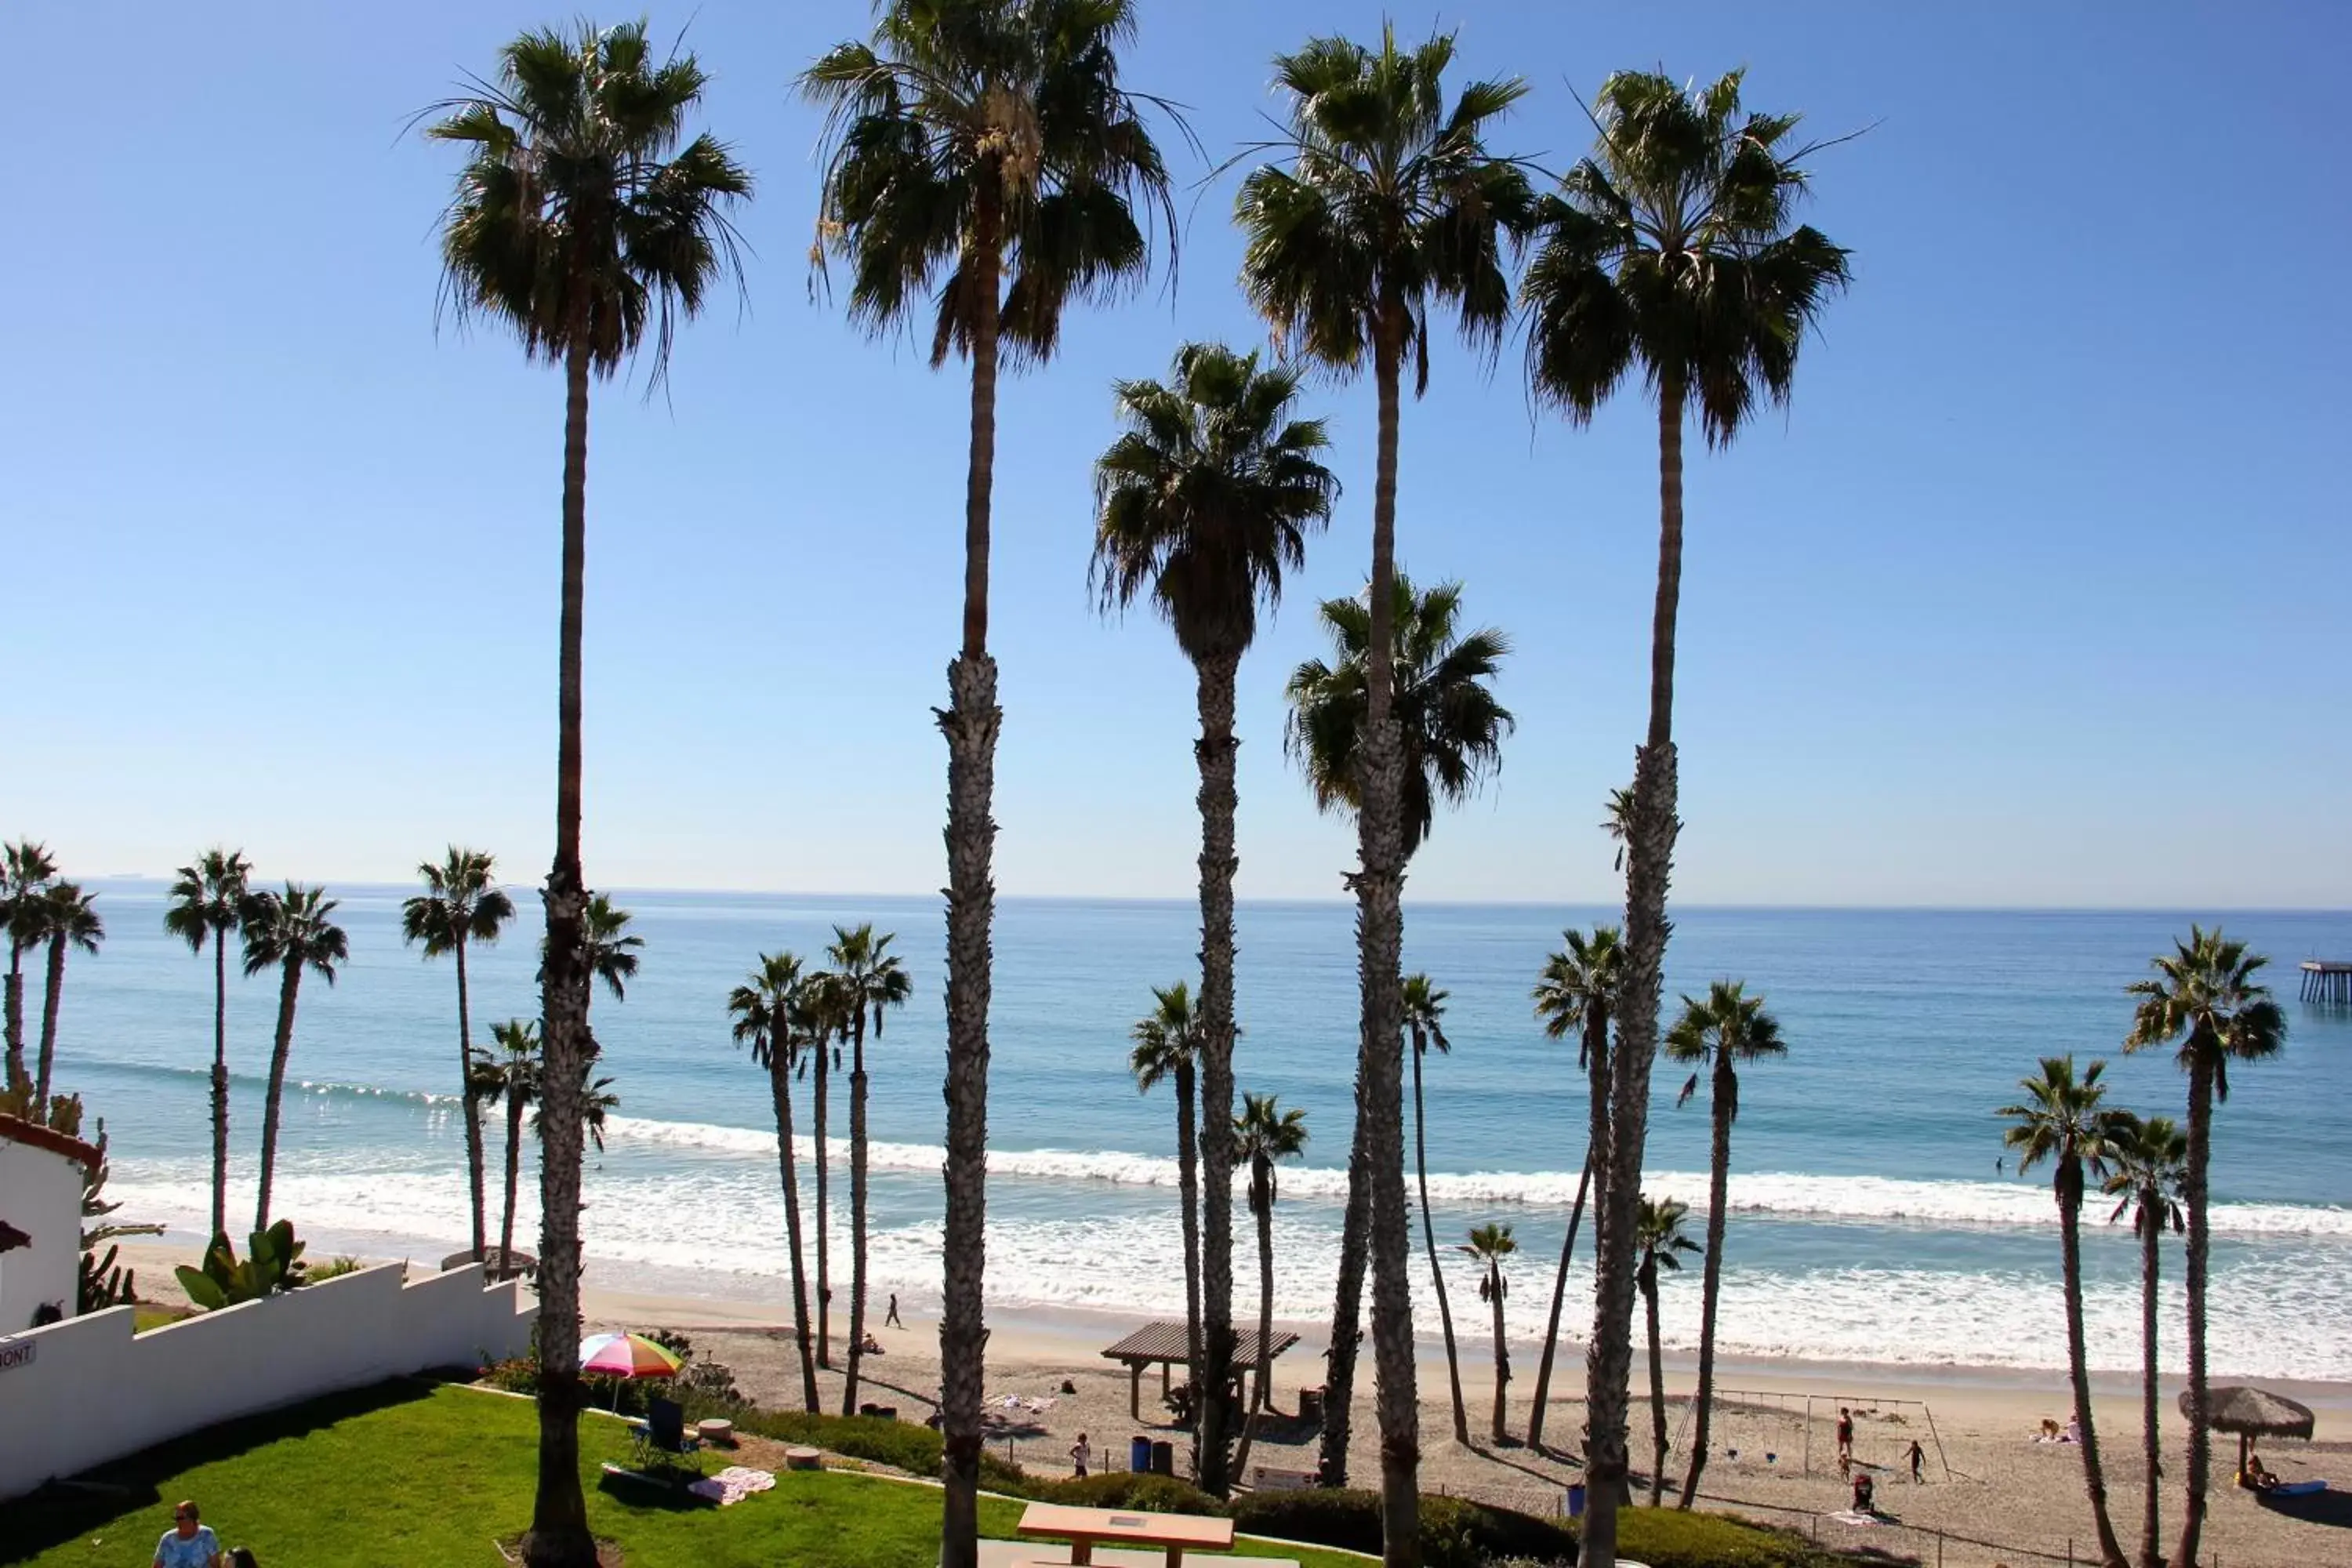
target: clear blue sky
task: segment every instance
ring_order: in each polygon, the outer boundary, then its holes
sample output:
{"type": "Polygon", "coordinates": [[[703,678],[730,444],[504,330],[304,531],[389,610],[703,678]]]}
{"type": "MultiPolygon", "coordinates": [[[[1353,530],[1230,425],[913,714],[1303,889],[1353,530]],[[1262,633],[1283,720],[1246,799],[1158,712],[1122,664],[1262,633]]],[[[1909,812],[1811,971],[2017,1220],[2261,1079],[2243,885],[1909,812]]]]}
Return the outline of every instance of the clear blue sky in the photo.
{"type": "MultiPolygon", "coordinates": [[[[1806,350],[1795,406],[1691,467],[1679,693],[1685,831],[1675,893],[1697,901],[2343,906],[2347,862],[2346,374],[2345,12],[2319,6],[1491,5],[1448,5],[1468,72],[1526,74],[1534,89],[1499,140],[1560,167],[1590,140],[1575,101],[1613,67],[1749,70],[1749,102],[1866,135],[1820,157],[1812,219],[1853,250],[1857,282],[1806,350]]],[[[245,845],[266,875],[394,880],[452,837],[494,848],[518,880],[540,876],[550,847],[561,385],[495,331],[436,333],[434,226],[454,162],[401,127],[514,31],[568,7],[447,0],[399,6],[121,7],[37,0],[10,7],[10,243],[0,250],[0,518],[8,593],[0,832],[46,837],[78,872],[160,872],[216,838],[245,845]]],[[[746,313],[726,301],[681,338],[668,400],[602,389],[593,417],[587,617],[588,870],[599,885],[906,891],[940,885],[944,748],[929,718],[955,639],[966,387],[904,343],[866,342],[808,293],[816,121],[789,83],[823,46],[865,29],[864,5],[706,0],[688,39],[716,75],[706,120],[758,173],[746,313]]],[[[1654,420],[1631,397],[1582,434],[1529,412],[1513,353],[1491,375],[1449,344],[1403,424],[1401,554],[1416,576],[1465,578],[1471,613],[1517,639],[1501,694],[1521,720],[1496,787],[1441,824],[1412,870],[1417,897],[1580,900],[1616,896],[1599,813],[1639,736],[1654,542],[1654,420]]],[[[1185,894],[1195,852],[1191,675],[1155,621],[1103,622],[1086,597],[1089,462],[1110,435],[1109,380],[1159,371],[1184,337],[1262,338],[1235,290],[1230,176],[1192,206],[1179,291],[1074,314],[1057,363],[1003,386],[993,626],[1007,710],[998,766],[999,885],[1009,893],[1185,894]]],[[[1372,491],[1370,392],[1318,384],[1348,492],[1243,675],[1243,895],[1337,897],[1352,835],[1315,812],[1279,749],[1282,677],[1317,645],[1311,601],[1360,584],[1372,491]]],[[[1271,108],[1267,58],[1317,31],[1377,29],[1375,5],[1147,4],[1129,79],[1179,100],[1220,158],[1271,108]]]]}

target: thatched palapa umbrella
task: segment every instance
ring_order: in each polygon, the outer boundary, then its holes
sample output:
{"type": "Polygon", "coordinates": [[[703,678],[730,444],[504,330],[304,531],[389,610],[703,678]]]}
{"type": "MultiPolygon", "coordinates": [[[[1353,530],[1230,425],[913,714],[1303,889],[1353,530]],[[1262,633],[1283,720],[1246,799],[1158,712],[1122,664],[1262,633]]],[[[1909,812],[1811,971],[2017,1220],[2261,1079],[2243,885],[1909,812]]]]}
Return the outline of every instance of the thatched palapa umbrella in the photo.
{"type": "MultiPolygon", "coordinates": [[[[2315,1412],[2298,1403],[2261,1389],[2245,1385],[2215,1386],[2209,1390],[2209,1426],[2214,1430],[2237,1434],[2240,1438],[2239,1472],[2244,1472],[2251,1438],[2266,1436],[2309,1439],[2315,1434],[2315,1412]]],[[[2188,1390],[2183,1390],[2179,1400],[2182,1414],[2193,1420],[2188,1390]]]]}

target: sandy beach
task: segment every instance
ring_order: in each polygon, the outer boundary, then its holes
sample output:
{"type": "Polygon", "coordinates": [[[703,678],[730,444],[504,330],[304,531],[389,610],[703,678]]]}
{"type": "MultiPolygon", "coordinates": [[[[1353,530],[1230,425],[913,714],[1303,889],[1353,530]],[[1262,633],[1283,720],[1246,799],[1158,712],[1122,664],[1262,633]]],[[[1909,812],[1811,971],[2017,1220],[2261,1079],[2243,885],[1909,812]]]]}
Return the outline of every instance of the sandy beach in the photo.
{"type": "MultiPolygon", "coordinates": [[[[2064,1421],[2069,1405],[2063,1371],[1737,1360],[1720,1363],[1716,1450],[1703,1482],[1702,1504],[1804,1531],[1829,1545],[1959,1565],[2096,1559],[2077,1447],[2034,1441],[2042,1419],[2064,1421]],[[1852,1500],[1836,1461],[1833,1427],[1842,1404],[1856,1412],[1855,1460],[1873,1473],[1878,1508],[1896,1522],[1858,1527],[1829,1518],[1852,1500]],[[1911,1482],[1906,1455],[1916,1439],[1926,1454],[1921,1484],[1911,1482]]],[[[1128,1373],[1099,1352],[1140,1324],[1129,1318],[1076,1311],[992,1313],[988,1387],[995,1449],[1034,1471],[1066,1474],[1081,1432],[1099,1465],[1124,1466],[1131,1436],[1182,1441],[1148,1373],[1134,1417],[1128,1373]]],[[[1522,1444],[1538,1347],[1514,1342],[1506,1443],[1490,1441],[1494,1373],[1490,1341],[1465,1337],[1460,1349],[1470,1443],[1454,1440],[1443,1352],[1425,1345],[1419,1370],[1424,1487],[1538,1512],[1556,1512],[1579,1469],[1570,1458],[1584,1418],[1581,1345],[1564,1339],[1555,1370],[1543,1451],[1522,1444]]],[[[592,1260],[585,1305],[588,1326],[683,1330],[699,1355],[726,1363],[751,1399],[775,1407],[798,1405],[801,1386],[783,1303],[750,1297],[601,1287],[592,1260]]],[[[2340,1494],[2291,1514],[2230,1486],[2235,1443],[2219,1438],[2203,1556],[2210,1563],[2296,1568],[2352,1554],[2352,1508],[2340,1494]]],[[[2116,1530],[2128,1552],[2137,1546],[2145,1482],[2137,1380],[2104,1374],[2095,1381],[2097,1425],[2116,1530]]],[[[2263,1458],[2286,1481],[2318,1478],[2352,1487],[2352,1384],[2263,1382],[2319,1412],[2315,1441],[2264,1444],[2263,1458]]],[[[936,1321],[902,1306],[906,1327],[874,1330],[886,1353],[865,1363],[863,1401],[895,1405],[903,1419],[922,1420],[937,1394],[936,1321]]],[[[1271,1418],[1261,1425],[1250,1466],[1313,1470],[1318,1433],[1296,1418],[1298,1389],[1322,1383],[1318,1325],[1288,1322],[1302,1341],[1276,1363],[1271,1418]]],[[[2186,1433],[2170,1379],[2164,1392],[2166,1549],[2177,1531],[2186,1433]]],[[[189,1260],[189,1245],[170,1241],[124,1246],[145,1299],[173,1300],[170,1265],[189,1260]]],[[[1664,1370],[1671,1477],[1678,1480],[1688,1460],[1683,1426],[1693,1373],[1689,1358],[1668,1355],[1664,1370]]],[[[1356,1401],[1351,1479],[1377,1478],[1369,1353],[1356,1401]]],[[[1646,1368],[1637,1354],[1633,1440],[1637,1469],[1645,1473],[1653,1433],[1646,1368]]],[[[835,1319],[836,1370],[819,1373],[828,1408],[838,1407],[846,1315],[835,1319]]]]}

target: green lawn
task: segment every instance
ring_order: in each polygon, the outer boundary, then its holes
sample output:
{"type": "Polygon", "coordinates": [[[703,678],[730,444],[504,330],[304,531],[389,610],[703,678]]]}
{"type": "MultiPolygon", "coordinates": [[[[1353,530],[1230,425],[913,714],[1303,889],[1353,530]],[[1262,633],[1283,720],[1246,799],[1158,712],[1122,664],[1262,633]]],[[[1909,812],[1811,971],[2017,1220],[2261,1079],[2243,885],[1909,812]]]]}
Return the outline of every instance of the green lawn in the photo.
{"type": "MultiPolygon", "coordinates": [[[[194,1498],[226,1545],[250,1545],[261,1564],[313,1567],[498,1564],[491,1542],[528,1524],[535,1467],[536,1413],[529,1402],[464,1389],[403,1381],[222,1426],[104,1468],[87,1478],[121,1489],[110,1493],[49,1491],[0,1507],[0,1563],[29,1563],[46,1568],[144,1563],[177,1499],[194,1498]]],[[[600,1460],[625,1458],[628,1442],[620,1424],[590,1415],[581,1426],[592,1528],[622,1544],[629,1568],[928,1568],[938,1561],[939,1493],[929,1489],[844,1473],[779,1475],[777,1489],[727,1510],[669,1508],[605,1492],[594,1484],[600,1460]]],[[[1243,1542],[1241,1552],[1298,1558],[1305,1568],[1364,1568],[1360,1556],[1243,1542]]],[[[982,1531],[1010,1538],[1023,1504],[985,1499],[982,1531]]]]}

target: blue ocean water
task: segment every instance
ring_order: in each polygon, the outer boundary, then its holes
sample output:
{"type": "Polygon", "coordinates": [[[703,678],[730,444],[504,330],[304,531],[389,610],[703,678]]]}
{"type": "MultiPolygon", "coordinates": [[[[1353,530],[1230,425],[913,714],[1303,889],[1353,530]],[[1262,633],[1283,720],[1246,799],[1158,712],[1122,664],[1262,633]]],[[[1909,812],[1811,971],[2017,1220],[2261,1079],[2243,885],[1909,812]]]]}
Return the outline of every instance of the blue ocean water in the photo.
{"type": "MultiPolygon", "coordinates": [[[[1996,1171],[2001,1105],[2042,1053],[2108,1058],[2112,1102],[2179,1114],[2185,1085],[2167,1056],[2120,1053],[2131,1010],[2123,990],[2189,921],[2188,913],[1679,910],[1667,964],[1669,995],[1732,976],[1769,998],[1790,1054],[1744,1077],[1726,1264],[1724,1340],[1735,1353],[2044,1366],[2063,1362],[2053,1210],[2045,1181],[1996,1171]]],[[[919,1304],[937,1290],[943,1039],[941,920],[936,900],[625,892],[646,947],[625,1003],[598,995],[595,1026],[624,1105],[590,1173],[586,1243],[598,1279],[692,1273],[717,1293],[780,1300],[784,1266],[772,1121],[764,1079],[730,1041],[723,998],[763,949],[818,952],[837,921],[896,930],[916,988],[872,1053],[875,1285],[919,1304]]],[[[991,1085],[990,1292],[999,1306],[1163,1310],[1181,1291],[1171,1099],[1138,1095],[1126,1070],[1127,1029],[1160,984],[1192,973],[1197,914],[1187,903],[1005,900],[998,905],[991,1085]]],[[[322,1247],[438,1256],[466,1236],[454,972],[399,942],[399,888],[339,889],[352,957],[337,985],[305,983],[280,1168],[280,1208],[322,1247]]],[[[2352,1016],[2294,1001],[2295,961],[2352,952],[2352,915],[2243,912],[2224,921],[2271,956],[2293,1027],[2284,1057],[2238,1073],[2216,1128],[2215,1366],[2244,1374],[2352,1379],[2352,1142],[2341,1135],[2352,1016]]],[[[1527,993],[1563,926],[1615,918],[1603,909],[1440,905],[1408,909],[1405,962],[1450,991],[1451,1054],[1427,1062],[1430,1181],[1441,1238],[1487,1218],[1513,1223],[1524,1249],[1510,1304],[1514,1333],[1538,1327],[1583,1152],[1584,1094],[1572,1050],[1541,1037],[1527,993]]],[[[69,970],[58,1071],[110,1128],[124,1215],[201,1226],[207,1200],[212,965],[163,935],[160,886],[103,883],[106,951],[69,970]]],[[[1356,1001],[1350,906],[1245,902],[1239,913],[1240,1084],[1307,1110],[1313,1142],[1282,1184],[1277,1311],[1310,1321],[1328,1311],[1350,1110],[1356,1001]]],[[[2137,1263],[2127,1227],[2093,1223],[2087,1247],[2094,1363],[2137,1366],[2137,1263]]],[[[233,979],[230,1013],[238,1206],[248,1194],[276,986],[233,979]]],[[[1660,1064],[1645,1186],[1704,1206],[1706,1101],[1675,1109],[1679,1076],[1660,1064]]],[[[471,963],[475,1026],[534,1011],[535,900],[522,893],[523,921],[471,963]]],[[[833,1083],[835,1237],[846,1253],[845,1077],[833,1083]]],[[[1696,1288],[1666,1293],[1668,1340],[1696,1341],[1696,1288]]],[[[1589,1313],[1580,1257],[1571,1325],[1589,1313]]]]}

